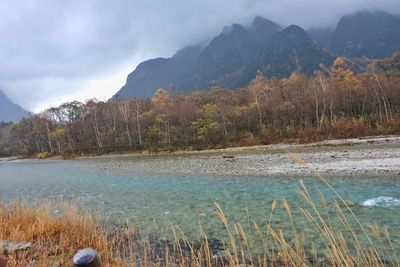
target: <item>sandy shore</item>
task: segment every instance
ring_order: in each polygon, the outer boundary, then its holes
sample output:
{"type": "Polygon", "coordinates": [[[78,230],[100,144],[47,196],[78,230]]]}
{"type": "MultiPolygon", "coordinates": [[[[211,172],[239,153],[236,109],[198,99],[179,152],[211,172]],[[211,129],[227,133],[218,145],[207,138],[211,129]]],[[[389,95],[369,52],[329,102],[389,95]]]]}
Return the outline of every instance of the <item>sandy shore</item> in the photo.
{"type": "Polygon", "coordinates": [[[323,174],[340,175],[371,174],[383,174],[400,175],[400,136],[388,136],[357,139],[333,140],[304,145],[288,144],[283,144],[245,148],[233,148],[218,150],[195,152],[187,152],[164,155],[131,155],[104,157],[110,160],[102,160],[98,167],[107,170],[118,169],[124,171],[158,173],[162,174],[201,175],[253,175],[258,176],[278,174],[288,175],[307,174],[317,171],[323,174]]]}

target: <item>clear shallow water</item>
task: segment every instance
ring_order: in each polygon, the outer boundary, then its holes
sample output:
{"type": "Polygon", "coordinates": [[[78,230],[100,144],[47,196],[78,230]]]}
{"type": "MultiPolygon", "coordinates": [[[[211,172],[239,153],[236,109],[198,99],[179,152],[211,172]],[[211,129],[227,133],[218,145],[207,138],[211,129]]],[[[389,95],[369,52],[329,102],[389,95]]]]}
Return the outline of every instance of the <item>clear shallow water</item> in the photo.
{"type": "MultiPolygon", "coordinates": [[[[77,201],[101,214],[105,219],[123,223],[128,221],[141,228],[145,234],[173,225],[179,225],[187,235],[198,236],[200,223],[209,236],[223,239],[225,234],[224,227],[216,215],[214,202],[218,202],[231,222],[240,222],[247,227],[250,221],[256,221],[261,227],[265,227],[270,217],[271,204],[277,198],[278,206],[270,222],[274,228],[283,228],[290,232],[291,224],[282,207],[282,198],[285,197],[293,209],[296,228],[305,232],[318,239],[314,229],[300,213],[298,207],[307,207],[298,194],[300,177],[275,176],[265,177],[199,176],[163,175],[102,168],[104,162],[115,161],[115,165],[124,164],[125,158],[100,158],[71,161],[40,161],[0,162],[0,198],[6,201],[21,198],[28,202],[34,202],[43,199],[56,200],[60,199],[77,201]]],[[[392,238],[396,248],[400,248],[400,206],[396,200],[400,200],[400,176],[392,175],[366,176],[360,177],[327,177],[332,185],[344,199],[349,200],[355,204],[352,208],[354,212],[363,223],[376,223],[381,226],[386,225],[392,234],[392,238]]],[[[322,182],[315,178],[301,177],[318,204],[319,202],[318,189],[323,192],[328,201],[333,201],[335,197],[322,182]]],[[[328,213],[333,224],[338,223],[338,219],[333,209],[328,213]]]]}

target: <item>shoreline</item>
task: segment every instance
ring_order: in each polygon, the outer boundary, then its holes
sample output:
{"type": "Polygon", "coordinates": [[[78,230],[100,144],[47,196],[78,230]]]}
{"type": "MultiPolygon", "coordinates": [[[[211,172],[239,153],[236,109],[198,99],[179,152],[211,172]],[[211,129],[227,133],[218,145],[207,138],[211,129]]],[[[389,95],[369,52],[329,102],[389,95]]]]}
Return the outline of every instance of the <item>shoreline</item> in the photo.
{"type": "Polygon", "coordinates": [[[238,146],[222,148],[215,148],[199,150],[188,150],[162,151],[154,152],[147,150],[141,152],[139,151],[127,151],[115,152],[99,154],[100,155],[90,154],[74,155],[74,157],[70,159],[63,159],[61,155],[57,155],[44,158],[38,158],[34,156],[20,156],[0,157],[0,162],[6,162],[22,160],[76,160],[83,159],[104,158],[140,156],[160,156],[183,155],[211,154],[214,153],[218,154],[223,152],[230,153],[247,151],[270,150],[281,150],[295,148],[330,146],[334,147],[341,146],[351,146],[366,143],[382,143],[396,141],[396,140],[400,142],[400,135],[373,135],[369,136],[365,136],[353,138],[335,139],[328,139],[316,142],[307,143],[283,142],[265,145],[243,146],[238,146]]]}
{"type": "Polygon", "coordinates": [[[125,171],[149,173],[168,175],[205,175],[228,176],[256,176],[287,175],[291,176],[308,175],[318,172],[322,174],[337,175],[381,175],[400,176],[400,136],[386,136],[384,137],[372,137],[337,140],[330,140],[309,144],[281,144],[251,147],[230,148],[226,149],[179,153],[151,154],[147,155],[139,154],[130,154],[80,158],[76,160],[83,160],[110,159],[106,162],[97,163],[97,167],[109,171],[125,171]]]}
{"type": "MultiPolygon", "coordinates": [[[[314,176],[315,172],[330,176],[375,175],[384,175],[392,177],[400,177],[400,136],[395,134],[390,136],[376,136],[347,139],[337,139],[305,144],[294,144],[286,143],[248,147],[240,147],[195,151],[181,151],[149,154],[141,153],[130,153],[94,156],[88,156],[78,157],[71,160],[78,161],[91,161],[94,167],[108,172],[119,171],[160,175],[207,176],[253,176],[257,177],[268,176],[296,176],[309,175],[314,176]]],[[[40,163],[64,161],[59,156],[45,159],[28,159],[14,158],[10,160],[0,160],[0,163],[12,162],[16,163],[33,162],[40,163]]]]}
{"type": "MultiPolygon", "coordinates": [[[[185,150],[167,151],[151,152],[146,150],[145,152],[129,152],[113,153],[97,155],[92,155],[76,156],[77,159],[105,158],[131,156],[160,156],[183,155],[187,155],[210,154],[214,153],[218,154],[222,153],[250,151],[267,150],[281,150],[293,148],[313,147],[328,146],[348,146],[357,145],[365,143],[385,143],[395,141],[399,141],[400,146],[400,135],[380,135],[378,136],[367,136],[355,138],[335,139],[329,139],[321,141],[303,144],[299,143],[292,143],[286,142],[265,145],[245,146],[241,146],[222,148],[198,150],[185,150]]],[[[55,156],[48,159],[61,159],[61,156],[55,156]]]]}

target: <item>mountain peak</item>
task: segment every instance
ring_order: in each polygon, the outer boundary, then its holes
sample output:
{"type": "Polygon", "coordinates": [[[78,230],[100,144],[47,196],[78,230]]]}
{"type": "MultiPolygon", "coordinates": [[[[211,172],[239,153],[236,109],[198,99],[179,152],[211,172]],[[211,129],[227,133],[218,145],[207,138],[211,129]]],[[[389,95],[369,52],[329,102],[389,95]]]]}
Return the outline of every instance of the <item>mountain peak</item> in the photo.
{"type": "Polygon", "coordinates": [[[251,24],[250,28],[274,28],[277,30],[281,29],[281,27],[276,23],[261,16],[256,16],[253,20],[252,24],[251,24]]]}
{"type": "Polygon", "coordinates": [[[262,42],[266,42],[271,36],[275,34],[281,30],[281,27],[277,24],[276,23],[264,18],[260,16],[256,16],[253,20],[252,24],[250,25],[248,29],[249,33],[254,37],[252,38],[258,39],[262,42]]]}
{"type": "Polygon", "coordinates": [[[245,32],[246,30],[241,24],[237,24],[235,23],[230,26],[225,26],[223,29],[221,34],[227,34],[238,33],[245,32]]]}
{"type": "Polygon", "coordinates": [[[341,18],[341,21],[349,19],[355,19],[353,18],[362,19],[372,19],[374,20],[383,18],[387,19],[388,18],[397,19],[400,17],[393,14],[383,11],[360,11],[350,14],[346,15],[341,18]]]}
{"type": "Polygon", "coordinates": [[[304,29],[297,25],[291,24],[293,25],[291,25],[286,28],[282,30],[282,33],[290,34],[301,35],[307,35],[306,31],[304,29]]]}
{"type": "Polygon", "coordinates": [[[317,69],[318,69],[321,63],[328,66],[332,64],[333,60],[333,56],[313,42],[307,34],[304,29],[296,25],[291,25],[273,36],[269,42],[264,46],[258,61],[257,68],[267,77],[276,77],[281,78],[290,76],[295,71],[301,69],[305,74],[310,75],[317,69]]]}

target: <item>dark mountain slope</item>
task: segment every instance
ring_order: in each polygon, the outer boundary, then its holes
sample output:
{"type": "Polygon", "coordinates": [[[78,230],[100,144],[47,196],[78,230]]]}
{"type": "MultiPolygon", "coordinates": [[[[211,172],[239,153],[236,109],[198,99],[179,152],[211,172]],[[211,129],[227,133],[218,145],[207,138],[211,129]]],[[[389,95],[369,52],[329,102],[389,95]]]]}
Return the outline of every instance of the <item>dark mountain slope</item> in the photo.
{"type": "MultiPolygon", "coordinates": [[[[250,59],[255,57],[255,52],[259,50],[260,46],[275,34],[281,30],[281,26],[262,17],[256,17],[251,25],[247,28],[235,23],[229,27],[225,27],[222,33],[216,37],[203,49],[199,47],[192,47],[184,49],[171,58],[159,58],[146,61],[142,63],[128,76],[126,84],[115,96],[128,97],[138,96],[141,97],[150,97],[160,87],[169,89],[171,86],[181,91],[190,91],[196,89],[208,88],[216,85],[228,87],[235,87],[243,84],[243,73],[247,68],[250,59]]],[[[244,82],[249,82],[246,78],[244,82]]]]}
{"type": "Polygon", "coordinates": [[[256,17],[250,27],[246,29],[242,26],[238,24],[234,24],[230,27],[226,27],[219,36],[214,38],[204,50],[200,56],[198,62],[195,72],[195,79],[190,84],[186,84],[186,88],[191,89],[200,89],[209,88],[213,86],[218,86],[232,88],[244,85],[254,78],[255,73],[247,73],[257,56],[258,51],[260,51],[261,47],[277,33],[282,29],[279,25],[262,17],[256,17]]]}
{"type": "Polygon", "coordinates": [[[0,121],[7,122],[18,122],[22,117],[30,115],[29,114],[29,112],[25,110],[20,106],[18,104],[14,104],[0,89],[0,121]]]}
{"type": "Polygon", "coordinates": [[[268,77],[276,77],[280,78],[290,76],[295,71],[300,69],[306,74],[311,75],[313,71],[319,69],[321,64],[328,66],[332,64],[334,57],[327,50],[322,48],[312,41],[305,31],[301,28],[295,25],[291,25],[282,31],[278,33],[268,42],[262,48],[258,55],[257,63],[252,65],[253,71],[258,70],[268,77]]]}
{"type": "Polygon", "coordinates": [[[225,27],[222,33],[218,36],[214,38],[201,54],[198,60],[195,72],[195,76],[197,79],[193,85],[187,84],[188,87],[195,88],[204,88],[218,84],[230,84],[234,83],[235,76],[237,76],[236,72],[239,72],[246,64],[253,44],[249,32],[242,26],[238,24],[234,24],[230,27],[225,27]]]}
{"type": "Polygon", "coordinates": [[[373,13],[367,12],[363,12],[343,17],[339,22],[329,42],[329,47],[334,53],[350,57],[357,57],[380,58],[391,56],[396,51],[400,50],[400,17],[384,12],[377,12],[373,13]]]}
{"type": "Polygon", "coordinates": [[[157,88],[170,88],[171,86],[180,87],[192,76],[194,66],[201,51],[200,46],[194,46],[185,48],[179,51],[171,58],[159,58],[153,59],[140,63],[136,69],[132,73],[128,75],[127,82],[114,97],[119,96],[126,98],[136,97],[134,96],[143,97],[151,97],[157,88]]]}
{"type": "Polygon", "coordinates": [[[165,59],[161,58],[147,61],[139,65],[135,71],[129,75],[126,85],[117,93],[125,97],[137,96],[142,97],[151,97],[159,87],[170,88],[183,92],[199,89],[205,89],[215,86],[234,88],[246,85],[255,75],[258,70],[268,77],[287,77],[294,71],[300,69],[305,73],[310,75],[323,64],[326,68],[332,63],[335,55],[343,55],[362,67],[365,62],[370,62],[370,59],[387,57],[400,50],[400,17],[382,12],[369,13],[363,12],[343,17],[333,32],[329,30],[310,30],[309,34],[313,39],[301,28],[293,25],[283,30],[275,23],[261,17],[256,17],[251,25],[247,28],[237,24],[227,27],[204,48],[197,47],[185,49],[171,58],[165,59]]]}

